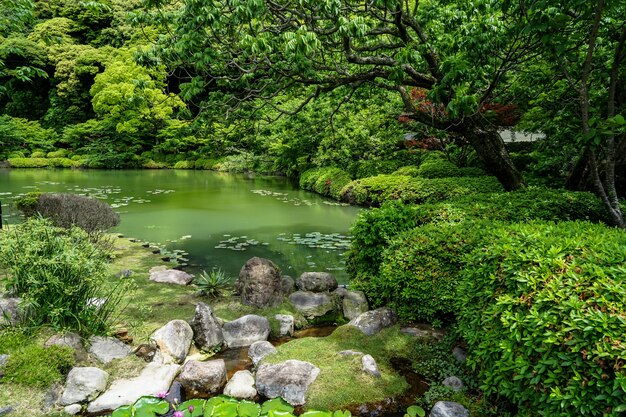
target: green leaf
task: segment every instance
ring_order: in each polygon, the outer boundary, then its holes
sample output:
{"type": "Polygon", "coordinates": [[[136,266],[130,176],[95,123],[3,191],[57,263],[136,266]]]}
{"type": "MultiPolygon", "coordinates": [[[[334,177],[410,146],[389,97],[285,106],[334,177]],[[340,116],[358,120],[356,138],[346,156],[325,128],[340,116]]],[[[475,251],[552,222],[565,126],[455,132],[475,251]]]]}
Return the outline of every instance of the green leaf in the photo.
{"type": "Polygon", "coordinates": [[[112,413],[111,417],[131,417],[132,415],[132,406],[130,405],[126,405],[128,406],[124,406],[117,409],[112,413]]]}
{"type": "Polygon", "coordinates": [[[264,403],[261,408],[261,416],[268,415],[270,411],[288,413],[292,413],[294,409],[291,405],[279,397],[274,399],[269,400],[264,403]]]}
{"type": "Polygon", "coordinates": [[[407,412],[407,414],[411,417],[425,417],[425,411],[422,407],[415,405],[408,407],[407,412]]]}
{"type": "Polygon", "coordinates": [[[238,407],[238,417],[259,417],[261,410],[261,406],[258,404],[251,401],[241,401],[238,407]]]}
{"type": "Polygon", "coordinates": [[[175,409],[178,411],[182,411],[184,416],[185,417],[197,417],[203,415],[204,407],[206,401],[201,399],[194,399],[183,402],[175,409]],[[191,405],[193,407],[193,411],[191,414],[188,410],[191,405]]]}
{"type": "Polygon", "coordinates": [[[162,414],[166,413],[169,409],[170,405],[167,401],[154,397],[145,396],[140,398],[135,402],[134,407],[134,417],[154,417],[158,414],[162,414]]]}

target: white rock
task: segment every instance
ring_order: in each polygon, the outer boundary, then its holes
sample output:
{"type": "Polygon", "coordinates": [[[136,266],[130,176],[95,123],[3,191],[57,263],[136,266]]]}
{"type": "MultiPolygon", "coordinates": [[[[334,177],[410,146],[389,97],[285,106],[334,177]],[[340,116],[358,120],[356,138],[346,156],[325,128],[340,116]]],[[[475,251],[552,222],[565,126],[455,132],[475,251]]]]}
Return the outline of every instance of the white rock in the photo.
{"type": "Polygon", "coordinates": [[[105,364],[111,362],[112,360],[126,357],[130,355],[132,351],[130,347],[117,339],[116,338],[95,336],[89,339],[91,345],[88,352],[105,364]]]}
{"type": "Polygon", "coordinates": [[[102,392],[106,389],[109,376],[107,372],[95,367],[75,367],[70,370],[67,379],[65,389],[61,398],[61,405],[69,405],[93,400],[102,392]]]}
{"type": "Polygon", "coordinates": [[[291,315],[278,314],[273,317],[279,322],[279,337],[286,336],[293,336],[294,332],[294,326],[295,320],[293,316],[291,315]]]}
{"type": "Polygon", "coordinates": [[[182,320],[172,320],[154,333],[151,337],[151,341],[158,347],[160,352],[163,356],[163,362],[168,363],[172,362],[177,363],[182,363],[187,355],[193,339],[193,331],[188,323],[182,320]]]}
{"type": "Polygon", "coordinates": [[[379,369],[375,360],[372,356],[368,354],[369,355],[365,355],[361,358],[362,360],[362,370],[367,373],[375,377],[381,377],[381,374],[379,369]]]}
{"type": "Polygon", "coordinates": [[[64,412],[69,415],[75,415],[81,412],[82,410],[82,406],[79,404],[73,404],[65,407],[64,408],[64,412]]]}
{"type": "Polygon", "coordinates": [[[190,284],[193,280],[193,276],[183,271],[173,269],[157,270],[150,270],[150,281],[161,283],[181,285],[186,285],[190,284]]]}
{"type": "Polygon", "coordinates": [[[464,389],[464,385],[463,383],[458,377],[454,376],[450,376],[443,380],[442,385],[456,392],[460,392],[464,389]]]}
{"type": "Polygon", "coordinates": [[[281,397],[290,404],[295,406],[304,404],[307,391],[319,374],[320,369],[310,363],[297,360],[288,360],[284,362],[276,364],[262,364],[259,368],[256,375],[256,387],[260,395],[270,398],[281,397]]]}
{"type": "Polygon", "coordinates": [[[238,319],[224,324],[222,329],[224,338],[228,348],[248,346],[257,341],[263,340],[267,340],[270,332],[269,321],[264,317],[256,315],[246,315],[238,319]]]}
{"type": "Polygon", "coordinates": [[[252,361],[255,368],[258,364],[265,356],[270,355],[277,353],[276,349],[270,342],[266,341],[257,341],[252,344],[249,348],[248,355],[252,361]]]}
{"type": "Polygon", "coordinates": [[[224,394],[234,398],[251,400],[255,398],[257,394],[254,378],[251,372],[247,370],[237,371],[228,382],[224,390],[224,394]]]}
{"type": "Polygon", "coordinates": [[[113,382],[109,389],[96,399],[90,403],[87,409],[87,413],[102,413],[114,410],[122,406],[133,404],[136,400],[142,396],[155,396],[161,392],[167,392],[180,369],[180,365],[170,364],[163,365],[152,362],[145,367],[139,376],[129,379],[121,379],[113,382]]]}
{"type": "Polygon", "coordinates": [[[443,401],[438,401],[433,407],[430,412],[429,417],[469,417],[469,411],[464,407],[462,405],[455,402],[443,401]]]}

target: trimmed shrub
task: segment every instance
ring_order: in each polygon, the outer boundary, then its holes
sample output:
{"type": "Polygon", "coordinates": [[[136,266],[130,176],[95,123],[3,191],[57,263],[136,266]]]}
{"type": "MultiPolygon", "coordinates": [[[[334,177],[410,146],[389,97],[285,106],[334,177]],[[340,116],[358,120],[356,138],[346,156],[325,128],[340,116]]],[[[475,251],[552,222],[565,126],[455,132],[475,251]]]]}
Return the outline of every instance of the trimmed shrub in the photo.
{"type": "Polygon", "coordinates": [[[63,149],[60,149],[55,151],[49,152],[46,154],[47,158],[65,158],[68,154],[67,150],[63,149]]]}
{"type": "Polygon", "coordinates": [[[195,165],[195,169],[209,170],[213,169],[214,165],[217,163],[217,159],[200,158],[196,160],[195,165]]]}
{"type": "Polygon", "coordinates": [[[443,159],[431,158],[420,165],[418,172],[418,176],[425,178],[437,178],[460,177],[477,177],[487,175],[481,168],[471,167],[460,168],[451,162],[443,159]]]}
{"type": "Polygon", "coordinates": [[[46,157],[46,153],[41,151],[35,151],[31,153],[30,158],[44,158],[46,157]]]}
{"type": "Polygon", "coordinates": [[[379,208],[360,212],[352,228],[353,239],[346,258],[346,270],[353,279],[363,282],[378,275],[384,249],[399,235],[421,225],[457,223],[484,219],[511,222],[517,222],[533,220],[587,220],[597,222],[608,222],[602,202],[592,193],[532,188],[527,190],[503,193],[479,194],[452,199],[438,203],[409,206],[396,202],[387,202],[379,208]]]}
{"type": "MultiPolygon", "coordinates": [[[[47,388],[54,382],[63,382],[64,377],[75,363],[74,354],[73,350],[69,347],[65,346],[51,346],[47,348],[40,346],[35,343],[30,343],[25,337],[23,343],[19,348],[9,352],[11,353],[3,372],[5,374],[2,381],[16,383],[21,385],[42,388],[47,388]]],[[[1,337],[7,337],[2,333],[1,337]]]]}
{"type": "Polygon", "coordinates": [[[23,158],[9,158],[8,161],[11,167],[16,168],[38,168],[47,167],[51,164],[49,159],[41,158],[23,158]]]}
{"type": "Polygon", "coordinates": [[[7,232],[0,234],[0,266],[8,271],[7,289],[12,293],[21,297],[31,325],[47,324],[57,329],[72,329],[85,334],[102,333],[108,330],[111,318],[121,299],[121,294],[126,289],[119,286],[110,286],[106,279],[106,257],[102,250],[91,242],[87,233],[76,227],[69,229],[54,227],[49,219],[33,218],[24,223],[11,227],[7,232]],[[103,299],[101,304],[93,301],[103,299]]]}
{"type": "Polygon", "coordinates": [[[167,164],[162,162],[155,162],[155,161],[151,159],[143,161],[142,163],[142,167],[148,169],[158,169],[167,168],[167,164]]]}
{"type": "Polygon", "coordinates": [[[364,178],[384,174],[391,174],[399,168],[407,163],[406,161],[398,160],[360,160],[351,164],[348,168],[348,172],[354,178],[364,178]]]}
{"type": "Polygon", "coordinates": [[[370,301],[375,307],[386,305],[396,310],[400,318],[407,321],[432,321],[452,318],[457,306],[457,292],[460,282],[459,274],[462,267],[463,255],[482,243],[489,234],[492,222],[467,222],[457,225],[428,225],[413,229],[396,237],[383,252],[378,273],[370,275],[367,280],[360,276],[355,283],[356,287],[364,291],[370,301]]]}
{"type": "Polygon", "coordinates": [[[49,158],[50,164],[51,167],[64,168],[72,168],[80,166],[81,162],[74,161],[68,158],[49,158]]]}
{"type": "Polygon", "coordinates": [[[474,249],[465,260],[459,303],[459,329],[469,346],[468,364],[476,370],[482,381],[485,393],[503,395],[519,405],[519,416],[613,416],[622,415],[626,410],[626,344],[623,337],[626,324],[626,233],[620,230],[582,222],[518,224],[495,230],[487,246],[474,249]]]}
{"type": "Polygon", "coordinates": [[[379,206],[386,201],[393,200],[398,200],[408,203],[424,203],[441,201],[460,196],[472,194],[498,192],[502,191],[502,187],[495,177],[478,177],[440,178],[430,179],[396,175],[381,175],[353,181],[345,186],[341,192],[341,199],[352,204],[358,204],[368,206],[379,206]]]}
{"type": "Polygon", "coordinates": [[[300,187],[304,189],[314,191],[319,194],[332,197],[332,198],[339,199],[340,193],[344,186],[351,182],[352,180],[348,174],[339,168],[333,167],[326,167],[322,168],[318,168],[306,171],[300,176],[300,187]]]}
{"type": "Polygon", "coordinates": [[[393,173],[393,175],[416,177],[419,175],[419,167],[417,166],[405,166],[400,168],[393,173]]]}
{"type": "Polygon", "coordinates": [[[194,169],[195,167],[195,161],[191,161],[183,160],[184,161],[180,161],[176,162],[173,168],[176,169],[194,169]]]}

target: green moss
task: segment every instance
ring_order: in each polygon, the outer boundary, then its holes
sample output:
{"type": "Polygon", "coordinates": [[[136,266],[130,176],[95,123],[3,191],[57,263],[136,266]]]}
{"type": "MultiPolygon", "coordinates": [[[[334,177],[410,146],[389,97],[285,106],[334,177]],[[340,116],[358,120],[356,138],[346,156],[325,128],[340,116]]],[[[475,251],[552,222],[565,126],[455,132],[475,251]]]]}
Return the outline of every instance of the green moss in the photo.
{"type": "Polygon", "coordinates": [[[373,336],[367,336],[352,326],[341,326],[329,337],[317,338],[311,337],[293,340],[278,347],[278,353],[265,358],[263,363],[276,363],[291,359],[295,359],[309,362],[320,368],[321,372],[310,388],[305,408],[310,409],[327,409],[334,410],[344,408],[349,405],[375,402],[401,394],[408,388],[407,381],[391,368],[390,359],[394,357],[410,356],[415,339],[400,332],[398,326],[384,330],[373,336]],[[363,372],[360,356],[341,356],[338,352],[349,349],[363,352],[374,357],[382,374],[382,378],[375,378],[363,372]]]}

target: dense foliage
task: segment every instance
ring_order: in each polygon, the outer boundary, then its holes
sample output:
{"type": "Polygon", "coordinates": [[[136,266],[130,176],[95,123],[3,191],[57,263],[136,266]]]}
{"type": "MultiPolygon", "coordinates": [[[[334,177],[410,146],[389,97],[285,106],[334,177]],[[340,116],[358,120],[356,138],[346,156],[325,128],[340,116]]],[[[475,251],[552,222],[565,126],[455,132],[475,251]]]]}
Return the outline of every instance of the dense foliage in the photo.
{"type": "Polygon", "coordinates": [[[469,347],[469,363],[479,372],[485,392],[506,396],[520,406],[519,416],[621,415],[626,409],[626,372],[624,368],[626,347],[623,338],[626,291],[624,279],[626,256],[626,237],[622,231],[585,223],[564,222],[520,224],[494,230],[489,243],[466,253],[458,304],[460,330],[469,347]]]}
{"type": "Polygon", "coordinates": [[[106,254],[97,246],[91,242],[87,233],[78,228],[65,229],[54,227],[49,220],[33,218],[24,223],[10,228],[7,232],[0,234],[0,266],[8,272],[7,291],[23,299],[22,305],[30,325],[47,324],[58,329],[72,329],[88,335],[94,333],[103,333],[108,329],[120,301],[119,293],[125,290],[121,285],[111,286],[105,278],[106,270],[106,254]]]}

